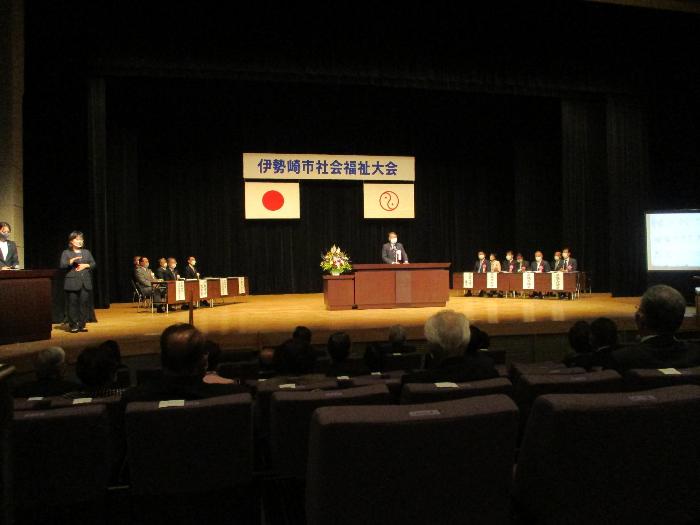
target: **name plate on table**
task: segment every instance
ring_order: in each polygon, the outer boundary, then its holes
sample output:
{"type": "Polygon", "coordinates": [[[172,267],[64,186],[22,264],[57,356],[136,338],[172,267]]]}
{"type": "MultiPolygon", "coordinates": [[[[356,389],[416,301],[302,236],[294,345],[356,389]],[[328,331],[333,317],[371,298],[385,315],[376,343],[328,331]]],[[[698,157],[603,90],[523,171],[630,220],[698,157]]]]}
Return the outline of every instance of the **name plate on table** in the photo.
{"type": "Polygon", "coordinates": [[[239,295],[244,295],[246,294],[245,285],[245,277],[234,277],[238,282],[239,295]]]}
{"type": "Polygon", "coordinates": [[[185,281],[183,280],[178,279],[175,283],[175,296],[176,301],[184,301],[186,300],[185,293],[185,281]]]}
{"type": "Polygon", "coordinates": [[[562,272],[557,271],[551,273],[551,286],[552,290],[563,291],[564,287],[564,280],[562,272]]]}
{"type": "Polygon", "coordinates": [[[522,286],[523,290],[534,290],[535,285],[535,281],[534,272],[522,272],[522,280],[523,278],[522,286]]]}
{"type": "Polygon", "coordinates": [[[498,273],[496,272],[489,272],[486,274],[487,288],[490,289],[497,289],[498,285],[498,273]]]}
{"type": "Polygon", "coordinates": [[[219,279],[220,285],[220,295],[223,296],[227,296],[228,294],[228,280],[225,278],[221,278],[219,279]]]}
{"type": "Polygon", "coordinates": [[[472,289],[473,287],[473,272],[464,272],[463,275],[463,288],[468,289],[472,289]]]}
{"type": "Polygon", "coordinates": [[[208,288],[207,281],[204,279],[200,279],[199,282],[199,296],[200,298],[204,298],[208,297],[208,288]]]}

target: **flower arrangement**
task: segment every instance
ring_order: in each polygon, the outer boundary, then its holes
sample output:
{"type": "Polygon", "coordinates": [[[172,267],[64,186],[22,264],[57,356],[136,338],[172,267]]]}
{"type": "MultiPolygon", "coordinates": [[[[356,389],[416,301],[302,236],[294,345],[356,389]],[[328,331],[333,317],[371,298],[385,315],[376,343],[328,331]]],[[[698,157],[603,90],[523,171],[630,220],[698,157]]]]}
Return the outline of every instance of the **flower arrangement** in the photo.
{"type": "Polygon", "coordinates": [[[333,275],[339,275],[345,272],[352,271],[352,267],[349,256],[341,250],[339,246],[334,245],[327,251],[326,255],[322,255],[320,266],[324,271],[329,272],[333,275]]]}

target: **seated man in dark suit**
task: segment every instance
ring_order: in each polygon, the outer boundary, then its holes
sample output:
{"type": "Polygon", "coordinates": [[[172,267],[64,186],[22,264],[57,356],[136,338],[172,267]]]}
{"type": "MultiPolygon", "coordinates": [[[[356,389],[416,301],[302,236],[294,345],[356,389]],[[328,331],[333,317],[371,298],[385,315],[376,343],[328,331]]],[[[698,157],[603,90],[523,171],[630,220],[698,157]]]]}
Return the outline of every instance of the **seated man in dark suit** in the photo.
{"type": "Polygon", "coordinates": [[[502,264],[502,271],[509,273],[514,273],[518,271],[518,266],[514,258],[513,252],[510,250],[506,252],[506,257],[502,264]]]}
{"type": "Polygon", "coordinates": [[[137,401],[186,400],[202,399],[244,392],[249,392],[246,387],[234,384],[210,384],[202,381],[207,369],[208,357],[206,350],[206,340],[204,335],[192,325],[183,323],[170,326],[163,331],[160,340],[161,354],[160,354],[163,373],[159,379],[125,390],[122,396],[122,404],[137,401]]]}
{"type": "Polygon", "coordinates": [[[116,373],[119,368],[119,364],[112,349],[107,345],[101,345],[86,348],[80,353],[76,361],[76,374],[80,380],[81,387],[64,395],[68,398],[99,398],[120,396],[123,390],[116,385],[116,373]]]}
{"type": "Polygon", "coordinates": [[[19,385],[14,390],[13,395],[17,398],[44,397],[59,396],[77,389],[81,386],[75,382],[64,380],[65,366],[65,353],[63,349],[59,347],[50,347],[39,352],[34,359],[34,369],[37,380],[19,385]]]}
{"type": "Polygon", "coordinates": [[[609,362],[611,353],[619,348],[618,341],[617,325],[614,321],[608,318],[598,318],[592,322],[590,326],[591,334],[591,346],[593,350],[591,356],[590,369],[598,369],[605,368],[609,362]]]}
{"type": "Polygon", "coordinates": [[[176,280],[180,278],[179,273],[177,269],[177,263],[176,259],[171,257],[167,259],[167,268],[164,279],[167,280],[176,280]]]}
{"type": "Polygon", "coordinates": [[[278,347],[275,350],[273,359],[278,376],[268,379],[266,384],[280,385],[281,384],[311,384],[326,380],[326,375],[316,372],[317,358],[316,351],[304,337],[295,337],[288,340],[278,347]]]}
{"type": "MultiPolygon", "coordinates": [[[[139,261],[139,265],[134,272],[134,280],[138,289],[145,298],[152,298],[155,303],[160,303],[163,299],[161,291],[159,288],[154,288],[153,283],[157,281],[155,274],[149,269],[149,259],[146,257],[141,257],[139,261]]],[[[161,304],[158,308],[158,312],[162,313],[165,312],[165,307],[161,304]]]]}
{"type": "Polygon", "coordinates": [[[578,321],[571,326],[568,333],[569,344],[571,348],[571,352],[564,358],[563,363],[568,367],[581,367],[590,370],[592,357],[591,334],[591,329],[589,324],[585,321],[578,321]]]}
{"type": "Polygon", "coordinates": [[[486,259],[485,252],[483,251],[479,251],[477,260],[475,261],[474,268],[474,273],[487,273],[490,266],[486,259]]]}
{"type": "Polygon", "coordinates": [[[166,258],[161,257],[158,262],[159,262],[159,266],[154,272],[157,279],[163,280],[167,280],[166,274],[168,269],[167,260],[166,258]]]}
{"type": "Polygon", "coordinates": [[[571,257],[571,252],[569,248],[563,248],[562,252],[562,256],[563,266],[562,270],[566,272],[574,272],[578,271],[577,260],[571,257]]]}
{"type": "Polygon", "coordinates": [[[431,349],[432,359],[432,367],[427,370],[406,374],[402,378],[402,383],[410,383],[463,382],[490,378],[499,376],[492,361],[488,356],[479,355],[478,349],[470,352],[467,360],[464,354],[471,339],[471,334],[469,322],[463,314],[449,310],[443,310],[427,320],[425,326],[425,335],[431,349]]]}
{"type": "Polygon", "coordinates": [[[186,279],[200,279],[200,272],[196,268],[196,263],[197,265],[196,259],[193,255],[187,258],[187,264],[184,269],[183,277],[186,279]]]}
{"type": "Polygon", "coordinates": [[[700,349],[697,345],[676,339],[675,334],[683,323],[686,306],[683,296],[675,289],[666,285],[656,285],[649,288],[642,297],[635,316],[640,340],[638,344],[616,350],[610,356],[610,367],[620,372],[638,368],[645,369],[680,368],[694,367],[700,365],[700,349]]]}
{"type": "Polygon", "coordinates": [[[564,271],[564,263],[561,257],[561,252],[557,251],[554,253],[553,262],[553,266],[552,271],[564,271]]]}
{"type": "Polygon", "coordinates": [[[530,265],[529,261],[526,261],[521,253],[518,253],[516,257],[516,263],[517,273],[522,273],[530,270],[530,265]]]}

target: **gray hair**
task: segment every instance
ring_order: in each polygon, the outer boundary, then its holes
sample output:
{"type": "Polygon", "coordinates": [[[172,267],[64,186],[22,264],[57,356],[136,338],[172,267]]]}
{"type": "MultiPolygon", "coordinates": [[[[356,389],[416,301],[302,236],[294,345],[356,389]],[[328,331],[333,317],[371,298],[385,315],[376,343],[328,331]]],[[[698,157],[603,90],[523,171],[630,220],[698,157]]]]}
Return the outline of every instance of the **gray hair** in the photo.
{"type": "Polygon", "coordinates": [[[36,355],[34,364],[36,376],[40,379],[58,378],[62,376],[63,370],[63,366],[65,362],[65,351],[60,347],[49,347],[49,348],[42,350],[36,355]]]}
{"type": "Polygon", "coordinates": [[[643,315],[643,321],[646,328],[655,333],[662,334],[672,334],[676,332],[682,324],[685,315],[686,303],[684,297],[675,289],[666,285],[661,284],[650,287],[644,294],[641,299],[639,310],[643,315]]]}
{"type": "Polygon", "coordinates": [[[469,321],[464,314],[456,312],[452,310],[444,310],[429,318],[426,322],[424,329],[425,335],[428,342],[441,348],[449,355],[457,355],[468,345],[471,335],[469,321]]]}
{"type": "Polygon", "coordinates": [[[391,343],[396,344],[404,343],[407,338],[407,331],[401,324],[396,324],[389,327],[388,339],[391,343]]]}

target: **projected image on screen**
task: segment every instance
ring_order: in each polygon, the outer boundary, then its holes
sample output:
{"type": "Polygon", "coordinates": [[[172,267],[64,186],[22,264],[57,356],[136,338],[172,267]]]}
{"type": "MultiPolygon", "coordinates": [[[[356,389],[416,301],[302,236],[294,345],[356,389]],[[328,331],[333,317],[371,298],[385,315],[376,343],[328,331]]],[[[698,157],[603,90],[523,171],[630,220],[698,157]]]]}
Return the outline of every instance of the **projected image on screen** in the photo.
{"type": "Polygon", "coordinates": [[[646,213],[646,220],[647,271],[685,271],[700,270],[700,211],[692,212],[656,213],[646,213]]]}

